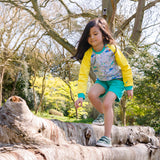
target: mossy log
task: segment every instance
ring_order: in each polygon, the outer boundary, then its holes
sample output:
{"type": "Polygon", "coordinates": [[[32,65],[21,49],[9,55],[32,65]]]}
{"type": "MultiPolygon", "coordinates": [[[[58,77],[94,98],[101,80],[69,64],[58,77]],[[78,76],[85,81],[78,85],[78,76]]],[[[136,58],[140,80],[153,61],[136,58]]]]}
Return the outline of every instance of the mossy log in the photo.
{"type": "Polygon", "coordinates": [[[67,123],[56,120],[49,120],[38,117],[33,114],[29,109],[26,103],[22,98],[15,96],[9,98],[6,102],[0,109],[0,160],[64,160],[62,159],[69,160],[160,160],[160,147],[158,138],[155,135],[153,128],[149,127],[137,126],[130,126],[124,127],[112,126],[112,140],[113,146],[112,148],[96,147],[95,144],[97,140],[103,135],[104,131],[104,127],[89,124],[75,123],[67,123]]]}

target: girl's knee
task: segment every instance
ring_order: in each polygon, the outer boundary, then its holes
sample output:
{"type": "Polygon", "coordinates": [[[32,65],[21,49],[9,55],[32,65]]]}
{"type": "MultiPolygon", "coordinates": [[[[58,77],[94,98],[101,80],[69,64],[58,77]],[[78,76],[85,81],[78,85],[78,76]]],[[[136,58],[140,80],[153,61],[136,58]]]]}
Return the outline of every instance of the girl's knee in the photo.
{"type": "Polygon", "coordinates": [[[92,91],[89,91],[88,93],[88,97],[89,99],[96,98],[97,98],[97,96],[96,92],[92,91]]]}
{"type": "Polygon", "coordinates": [[[112,107],[113,103],[110,101],[104,101],[103,104],[103,108],[104,110],[108,110],[112,109],[112,107]]]}

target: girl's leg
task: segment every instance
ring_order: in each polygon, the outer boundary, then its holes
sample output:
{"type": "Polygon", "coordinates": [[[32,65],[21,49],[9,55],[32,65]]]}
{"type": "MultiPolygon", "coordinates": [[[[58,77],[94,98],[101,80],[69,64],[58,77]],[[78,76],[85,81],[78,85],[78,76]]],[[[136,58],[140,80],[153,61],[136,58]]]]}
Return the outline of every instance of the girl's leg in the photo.
{"type": "Polygon", "coordinates": [[[90,89],[88,93],[88,97],[92,104],[97,110],[98,112],[103,113],[103,107],[102,102],[99,97],[100,95],[105,93],[105,88],[100,85],[100,84],[97,83],[93,85],[90,89]]]}
{"type": "Polygon", "coordinates": [[[110,91],[106,94],[103,104],[104,119],[104,123],[105,131],[104,135],[108,137],[111,137],[111,131],[113,123],[113,119],[114,115],[113,114],[113,110],[112,106],[115,101],[116,97],[117,97],[116,94],[110,91]]]}

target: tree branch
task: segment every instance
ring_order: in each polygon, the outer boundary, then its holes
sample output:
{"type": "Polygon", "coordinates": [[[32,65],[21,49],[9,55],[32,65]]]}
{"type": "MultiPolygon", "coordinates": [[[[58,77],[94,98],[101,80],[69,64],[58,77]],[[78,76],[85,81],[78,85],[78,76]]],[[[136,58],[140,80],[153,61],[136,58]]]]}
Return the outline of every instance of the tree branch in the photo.
{"type": "MultiPolygon", "coordinates": [[[[137,13],[134,14],[125,21],[119,28],[115,33],[114,36],[116,39],[121,32],[122,34],[122,30],[123,32],[128,25],[133,19],[134,17],[135,19],[136,14],[137,13]]],[[[154,6],[155,6],[155,4],[160,2],[160,0],[156,0],[154,1],[149,3],[144,7],[144,11],[154,6]]]]}

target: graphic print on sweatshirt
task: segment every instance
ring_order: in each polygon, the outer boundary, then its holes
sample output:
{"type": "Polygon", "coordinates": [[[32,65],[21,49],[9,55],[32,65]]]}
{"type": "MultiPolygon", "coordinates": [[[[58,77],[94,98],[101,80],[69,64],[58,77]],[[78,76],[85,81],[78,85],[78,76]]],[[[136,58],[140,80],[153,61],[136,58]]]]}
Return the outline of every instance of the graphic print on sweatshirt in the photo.
{"type": "Polygon", "coordinates": [[[91,66],[95,74],[96,74],[97,80],[105,81],[109,81],[110,80],[122,78],[122,75],[121,70],[117,64],[115,58],[115,53],[113,53],[111,49],[106,46],[101,50],[103,51],[97,52],[92,49],[91,62],[91,66]]]}

